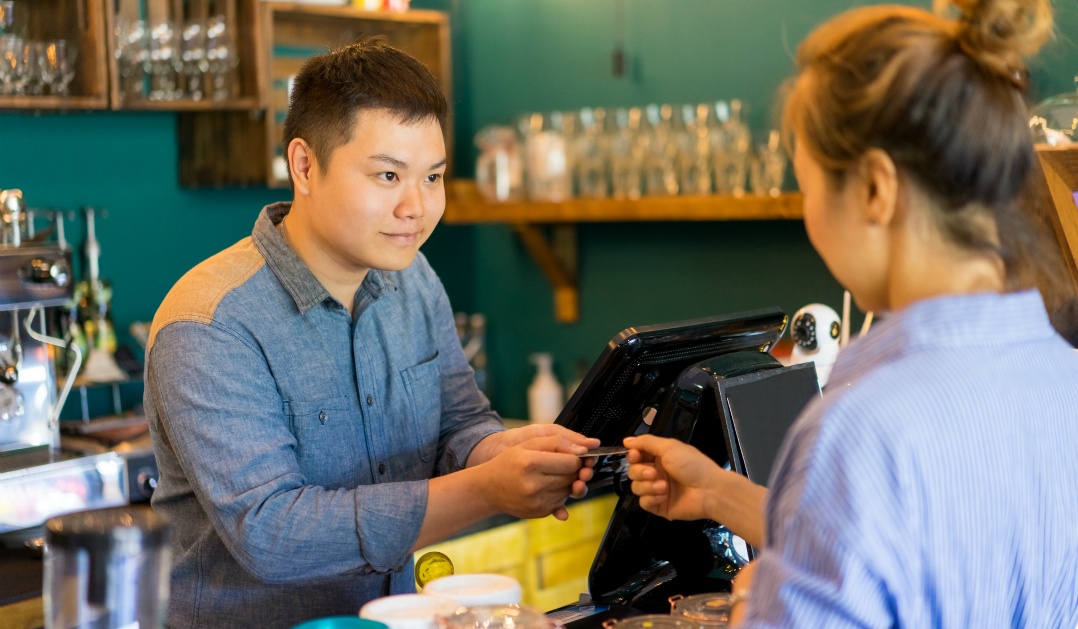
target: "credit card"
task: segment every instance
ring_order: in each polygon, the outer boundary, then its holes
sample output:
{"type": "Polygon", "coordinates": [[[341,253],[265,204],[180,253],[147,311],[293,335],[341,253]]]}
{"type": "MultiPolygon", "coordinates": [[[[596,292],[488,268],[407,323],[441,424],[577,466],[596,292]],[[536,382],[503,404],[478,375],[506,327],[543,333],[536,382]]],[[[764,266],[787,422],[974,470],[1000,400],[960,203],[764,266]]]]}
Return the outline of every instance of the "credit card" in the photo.
{"type": "Polygon", "coordinates": [[[580,458],[618,455],[622,455],[628,453],[628,448],[621,446],[605,446],[589,450],[589,451],[578,455],[580,458]]]}

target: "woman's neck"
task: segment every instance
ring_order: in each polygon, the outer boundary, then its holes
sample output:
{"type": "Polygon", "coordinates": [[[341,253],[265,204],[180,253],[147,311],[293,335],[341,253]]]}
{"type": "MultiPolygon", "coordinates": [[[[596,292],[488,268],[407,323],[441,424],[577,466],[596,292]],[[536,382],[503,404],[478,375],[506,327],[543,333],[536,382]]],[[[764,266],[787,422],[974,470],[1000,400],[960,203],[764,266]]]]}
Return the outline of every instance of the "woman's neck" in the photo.
{"type": "Polygon", "coordinates": [[[962,295],[991,292],[1002,293],[1006,286],[1006,275],[1002,261],[994,255],[965,251],[943,240],[942,236],[926,238],[924,232],[902,238],[896,244],[888,278],[887,295],[891,311],[897,311],[917,301],[948,295],[962,295]]]}

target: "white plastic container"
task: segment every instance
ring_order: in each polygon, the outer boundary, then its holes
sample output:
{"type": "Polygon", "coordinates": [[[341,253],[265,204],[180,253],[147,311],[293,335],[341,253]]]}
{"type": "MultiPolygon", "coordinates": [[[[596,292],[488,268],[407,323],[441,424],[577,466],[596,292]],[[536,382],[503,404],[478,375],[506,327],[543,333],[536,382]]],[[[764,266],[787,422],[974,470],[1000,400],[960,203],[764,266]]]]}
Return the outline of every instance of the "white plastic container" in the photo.
{"type": "Polygon", "coordinates": [[[376,599],[365,604],[359,611],[359,617],[384,623],[391,629],[437,629],[437,619],[454,613],[459,605],[455,601],[427,593],[422,594],[406,594],[389,596],[376,599]]]}
{"type": "Polygon", "coordinates": [[[497,605],[518,605],[521,601],[522,591],[519,582],[511,577],[495,574],[464,574],[441,577],[429,582],[424,588],[424,594],[432,595],[453,600],[458,606],[467,607],[497,605]]]}
{"type": "Polygon", "coordinates": [[[528,388],[528,400],[529,420],[533,423],[552,423],[556,420],[564,405],[563,388],[552,372],[552,355],[545,353],[538,353],[531,356],[530,361],[536,365],[538,369],[535,377],[528,388]]]}

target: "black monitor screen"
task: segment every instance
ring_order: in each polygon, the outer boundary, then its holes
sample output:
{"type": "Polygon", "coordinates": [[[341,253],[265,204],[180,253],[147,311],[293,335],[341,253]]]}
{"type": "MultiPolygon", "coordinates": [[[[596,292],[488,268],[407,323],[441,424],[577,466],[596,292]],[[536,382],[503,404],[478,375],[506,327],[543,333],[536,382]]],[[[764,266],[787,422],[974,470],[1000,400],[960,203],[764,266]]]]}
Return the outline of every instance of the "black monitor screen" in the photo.
{"type": "Polygon", "coordinates": [[[786,315],[776,307],[746,312],[667,324],[627,328],[613,338],[596,361],[557,419],[557,423],[589,437],[598,437],[604,446],[619,445],[623,438],[636,433],[647,410],[657,406],[674,381],[685,368],[713,356],[744,351],[767,352],[780,337],[787,321],[786,315]]]}

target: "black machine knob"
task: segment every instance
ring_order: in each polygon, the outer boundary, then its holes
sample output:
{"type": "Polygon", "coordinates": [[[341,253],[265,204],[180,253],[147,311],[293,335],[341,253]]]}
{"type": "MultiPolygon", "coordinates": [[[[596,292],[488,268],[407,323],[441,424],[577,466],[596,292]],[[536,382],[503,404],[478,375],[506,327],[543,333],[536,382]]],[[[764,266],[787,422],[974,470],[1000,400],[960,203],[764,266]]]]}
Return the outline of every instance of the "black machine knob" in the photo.
{"type": "Polygon", "coordinates": [[[66,260],[61,258],[54,260],[35,258],[24,268],[23,273],[24,278],[32,283],[43,284],[52,284],[61,288],[67,286],[70,280],[70,269],[66,260]]]}
{"type": "Polygon", "coordinates": [[[142,498],[150,498],[156,488],[158,480],[156,470],[149,468],[142,468],[138,473],[136,479],[136,489],[142,498]]]}

